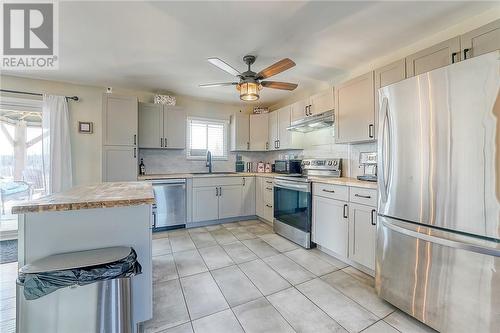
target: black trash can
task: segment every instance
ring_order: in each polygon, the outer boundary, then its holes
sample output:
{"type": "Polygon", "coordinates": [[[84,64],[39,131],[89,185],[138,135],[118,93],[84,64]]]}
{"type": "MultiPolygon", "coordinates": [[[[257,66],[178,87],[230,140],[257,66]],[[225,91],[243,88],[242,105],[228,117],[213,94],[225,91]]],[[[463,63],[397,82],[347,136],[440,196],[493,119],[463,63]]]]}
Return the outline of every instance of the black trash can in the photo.
{"type": "Polygon", "coordinates": [[[137,260],[137,255],[131,247],[111,247],[106,248],[52,255],[38,260],[20,269],[17,284],[17,303],[16,331],[20,333],[44,332],[101,333],[128,333],[133,332],[132,321],[131,277],[141,272],[141,267],[137,260]]]}

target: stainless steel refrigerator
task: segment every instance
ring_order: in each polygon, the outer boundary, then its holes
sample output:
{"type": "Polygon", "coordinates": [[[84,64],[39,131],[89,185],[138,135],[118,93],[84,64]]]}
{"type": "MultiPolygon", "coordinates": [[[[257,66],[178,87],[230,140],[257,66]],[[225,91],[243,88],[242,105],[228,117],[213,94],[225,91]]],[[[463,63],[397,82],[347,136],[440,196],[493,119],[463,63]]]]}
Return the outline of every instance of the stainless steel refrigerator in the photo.
{"type": "Polygon", "coordinates": [[[500,65],[500,52],[496,51],[407,79],[379,90],[380,104],[378,131],[378,214],[376,268],[376,288],[380,296],[417,319],[442,332],[500,332],[500,65]]]}

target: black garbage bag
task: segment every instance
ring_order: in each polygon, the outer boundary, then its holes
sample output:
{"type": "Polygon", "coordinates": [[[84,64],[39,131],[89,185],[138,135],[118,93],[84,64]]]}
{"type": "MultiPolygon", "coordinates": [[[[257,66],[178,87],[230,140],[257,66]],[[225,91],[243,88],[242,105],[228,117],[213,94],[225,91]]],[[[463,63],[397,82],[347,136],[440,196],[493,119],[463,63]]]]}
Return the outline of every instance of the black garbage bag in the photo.
{"type": "Polygon", "coordinates": [[[137,259],[137,254],[132,248],[130,254],[124,259],[101,265],[84,267],[65,270],[53,271],[37,273],[19,273],[18,281],[24,286],[24,295],[27,300],[33,300],[51,293],[61,288],[76,285],[81,286],[100,281],[133,276],[141,273],[142,268],[137,259]]]}

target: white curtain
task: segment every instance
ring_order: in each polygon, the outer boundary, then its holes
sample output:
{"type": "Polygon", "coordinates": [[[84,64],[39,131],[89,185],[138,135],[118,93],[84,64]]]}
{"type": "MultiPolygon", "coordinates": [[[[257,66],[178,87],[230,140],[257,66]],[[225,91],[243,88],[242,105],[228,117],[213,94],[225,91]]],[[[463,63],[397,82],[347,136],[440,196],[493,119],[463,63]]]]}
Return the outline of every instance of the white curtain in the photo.
{"type": "Polygon", "coordinates": [[[43,173],[47,194],[63,191],[72,187],[72,175],[71,152],[68,105],[65,96],[43,95],[42,119],[43,173]]]}

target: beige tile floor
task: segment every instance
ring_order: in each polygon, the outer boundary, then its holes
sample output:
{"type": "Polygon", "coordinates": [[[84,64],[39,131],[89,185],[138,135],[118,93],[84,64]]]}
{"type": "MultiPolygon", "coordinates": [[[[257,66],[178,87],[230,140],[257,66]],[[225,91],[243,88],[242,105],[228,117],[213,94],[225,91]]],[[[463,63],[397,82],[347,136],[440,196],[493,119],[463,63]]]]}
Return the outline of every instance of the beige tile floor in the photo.
{"type": "MultiPolygon", "coordinates": [[[[182,333],[283,332],[364,332],[369,333],[430,332],[434,331],[398,310],[376,296],[373,286],[373,278],[346,264],[315,249],[305,250],[272,232],[272,228],[261,222],[253,220],[192,229],[186,229],[153,234],[153,277],[154,317],[140,328],[142,332],[182,333]]],[[[0,333],[15,332],[15,283],[17,263],[0,265],[0,333]]]]}
{"type": "Polygon", "coordinates": [[[154,284],[154,318],[142,327],[143,332],[181,333],[270,332],[365,332],[369,333],[430,332],[434,331],[398,310],[376,296],[373,278],[350,266],[315,249],[306,250],[274,233],[271,227],[257,220],[253,220],[154,234],[153,244],[154,284]]]}

